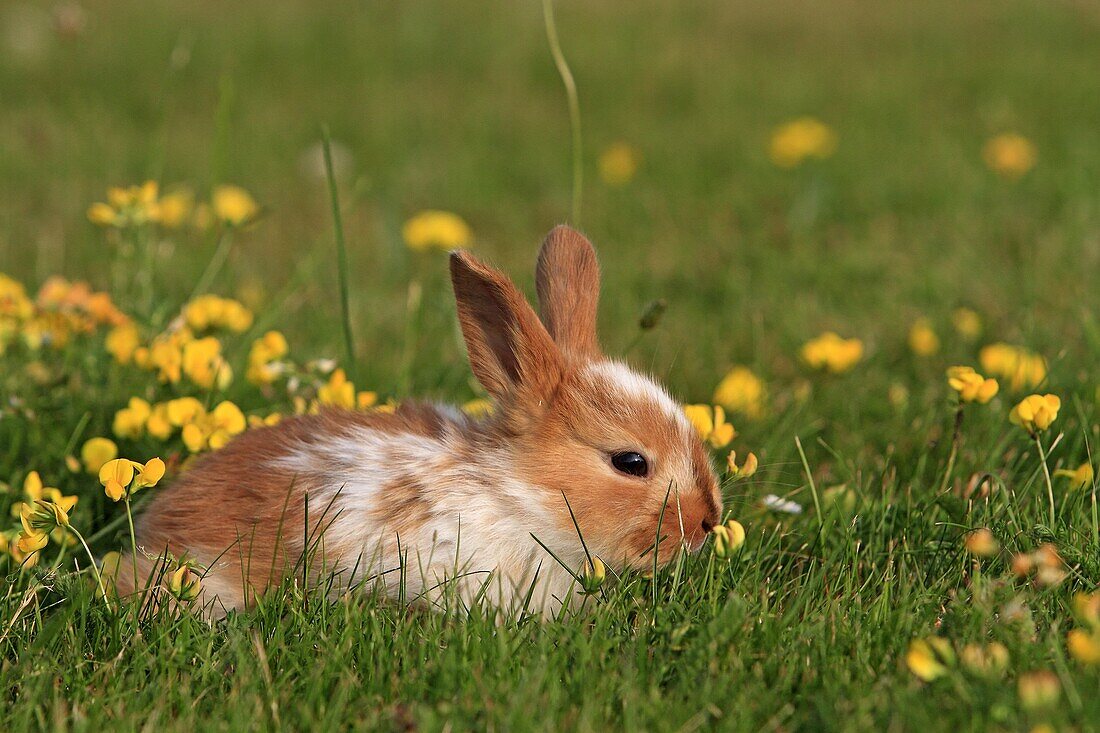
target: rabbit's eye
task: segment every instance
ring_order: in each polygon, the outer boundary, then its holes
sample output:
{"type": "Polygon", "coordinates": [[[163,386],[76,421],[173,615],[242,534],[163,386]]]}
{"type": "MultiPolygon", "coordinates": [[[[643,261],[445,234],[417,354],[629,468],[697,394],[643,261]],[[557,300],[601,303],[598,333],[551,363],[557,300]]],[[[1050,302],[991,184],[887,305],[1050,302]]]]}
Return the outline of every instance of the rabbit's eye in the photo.
{"type": "Polygon", "coordinates": [[[620,472],[630,475],[642,477],[648,473],[648,464],[646,458],[637,452],[623,452],[612,454],[611,459],[613,467],[620,472]]]}

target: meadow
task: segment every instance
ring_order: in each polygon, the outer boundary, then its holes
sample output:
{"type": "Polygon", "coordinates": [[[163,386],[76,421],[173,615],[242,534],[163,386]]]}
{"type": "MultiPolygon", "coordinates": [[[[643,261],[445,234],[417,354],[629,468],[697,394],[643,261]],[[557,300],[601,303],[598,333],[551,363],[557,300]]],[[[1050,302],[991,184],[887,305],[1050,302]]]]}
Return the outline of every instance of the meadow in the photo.
{"type": "MultiPolygon", "coordinates": [[[[1097,730],[1100,717],[1100,529],[1093,455],[1100,432],[1100,288],[1100,76],[1095,73],[1100,13],[1090,2],[1021,0],[907,3],[562,2],[555,6],[560,44],[577,83],[582,144],[580,206],[576,207],[570,112],[538,2],[395,3],[145,3],[111,0],[97,4],[17,2],[0,6],[0,507],[0,720],[6,729],[787,730],[1097,730]],[[103,597],[113,553],[130,544],[127,516],[174,479],[192,455],[214,450],[248,427],[326,404],[378,410],[416,395],[486,410],[458,336],[444,249],[464,245],[508,271],[529,294],[538,241],[555,224],[570,220],[596,243],[605,279],[599,319],[605,351],[653,374],[687,404],[721,471],[730,530],[653,578],[631,573],[591,585],[583,618],[497,622],[485,608],[407,609],[364,592],[334,599],[291,583],[253,609],[213,624],[185,609],[154,612],[103,597]],[[337,238],[328,170],[341,206],[337,238]]],[[[202,570],[181,565],[161,582],[185,607],[202,570]]]]}

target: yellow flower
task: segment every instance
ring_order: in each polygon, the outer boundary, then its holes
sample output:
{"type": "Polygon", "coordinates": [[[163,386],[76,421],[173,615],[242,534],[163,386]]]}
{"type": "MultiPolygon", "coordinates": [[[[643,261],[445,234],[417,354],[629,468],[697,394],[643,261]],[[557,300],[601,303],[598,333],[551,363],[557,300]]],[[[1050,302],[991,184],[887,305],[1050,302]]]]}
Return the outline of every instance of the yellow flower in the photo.
{"type": "Polygon", "coordinates": [[[857,338],[844,339],[834,332],[828,331],[804,344],[801,351],[801,356],[804,362],[812,368],[824,370],[836,374],[848,371],[852,368],[862,359],[864,350],[862,341],[857,338]]]}
{"type": "Polygon", "coordinates": [[[288,354],[289,347],[284,335],[277,331],[269,331],[252,343],[249,355],[249,366],[246,376],[250,383],[260,386],[271,384],[283,373],[282,367],[275,362],[288,354]]]}
{"type": "Polygon", "coordinates": [[[999,543],[991,531],[987,528],[980,528],[967,534],[964,543],[966,550],[973,555],[980,557],[990,557],[996,554],[1000,549],[999,543]]]}
{"type": "Polygon", "coordinates": [[[1086,594],[1079,592],[1075,594],[1073,600],[1074,612],[1080,621],[1094,629],[1100,631],[1100,591],[1086,594]]]}
{"type": "Polygon", "coordinates": [[[1061,685],[1056,675],[1047,671],[1038,671],[1021,675],[1018,681],[1018,693],[1021,704],[1026,709],[1035,709],[1051,707],[1058,702],[1061,696],[1061,685]]]}
{"type": "Polygon", "coordinates": [[[117,502],[126,496],[127,488],[134,479],[135,471],[134,463],[126,459],[114,459],[104,464],[99,471],[99,480],[105,490],[105,494],[113,501],[117,502]]]}
{"type": "Polygon", "coordinates": [[[107,335],[105,341],[105,346],[107,350],[119,364],[128,364],[132,360],[134,353],[140,345],[140,336],[137,327],[131,323],[126,323],[112,329],[107,335]]]}
{"type": "Polygon", "coordinates": [[[985,378],[971,367],[965,366],[953,366],[947,370],[948,385],[958,393],[961,402],[977,402],[982,405],[987,403],[999,392],[999,384],[995,379],[985,378]]]}
{"type": "Polygon", "coordinates": [[[980,336],[982,329],[981,317],[973,310],[965,307],[955,308],[952,314],[952,323],[957,333],[964,338],[968,340],[973,340],[980,336]]]}
{"type": "Polygon", "coordinates": [[[168,401],[166,407],[166,412],[169,422],[176,427],[180,427],[197,420],[204,416],[206,411],[201,402],[193,397],[182,397],[168,401]]]}
{"type": "Polygon", "coordinates": [[[995,343],[983,347],[979,353],[979,361],[984,372],[993,374],[1007,381],[1011,390],[1016,391],[1026,387],[1034,387],[1045,380],[1047,373],[1046,361],[1040,356],[1026,349],[1004,343],[995,343]]]}
{"type": "Polygon", "coordinates": [[[491,401],[484,398],[478,398],[466,402],[462,407],[463,412],[469,416],[477,419],[481,419],[492,415],[494,407],[491,401]]]}
{"type": "Polygon", "coordinates": [[[980,675],[989,677],[1001,675],[1009,666],[1010,656],[1007,648],[999,642],[992,642],[987,645],[973,644],[967,644],[962,650],[960,657],[962,665],[971,672],[980,675]]]}
{"type": "Polygon", "coordinates": [[[714,553],[717,557],[724,558],[728,557],[745,543],[746,533],[742,524],[736,520],[730,519],[725,524],[716,526],[712,531],[714,535],[714,553]]]}
{"type": "Polygon", "coordinates": [[[108,438],[100,437],[94,437],[85,442],[81,450],[81,457],[86,471],[91,474],[97,475],[100,468],[107,462],[118,456],[118,449],[116,444],[108,438]]]}
{"type": "Polygon", "coordinates": [[[786,123],[776,128],[771,137],[769,152],[772,161],[778,166],[784,168],[793,168],[810,158],[826,159],[835,152],[837,145],[837,135],[831,128],[818,120],[810,117],[803,117],[786,123]]]}
{"type": "MultiPolygon", "coordinates": [[[[76,495],[64,496],[59,489],[45,486],[38,471],[30,471],[25,478],[23,484],[23,494],[27,503],[32,503],[37,501],[46,500],[58,505],[65,511],[71,511],[78,501],[76,495]]],[[[12,516],[18,516],[26,504],[22,502],[17,502],[11,508],[12,516]]]]}
{"type": "Polygon", "coordinates": [[[221,354],[221,342],[212,336],[187,342],[183,347],[181,368],[184,374],[197,385],[205,389],[210,389],[216,386],[224,390],[232,381],[232,369],[221,354]]]}
{"type": "Polygon", "coordinates": [[[189,328],[195,332],[199,332],[214,328],[224,328],[239,334],[251,327],[254,318],[252,312],[238,301],[210,294],[197,297],[184,306],[183,317],[189,328]]]}
{"type": "Polygon", "coordinates": [[[711,447],[718,448],[725,447],[732,441],[736,434],[734,427],[725,421],[725,410],[720,406],[711,406],[703,404],[685,405],[684,411],[689,420],[695,428],[701,439],[710,443],[711,447]]]}
{"type": "Polygon", "coordinates": [[[1060,408],[1060,399],[1055,395],[1051,394],[1041,395],[1034,394],[1027,397],[1015,406],[1010,414],[1010,422],[1023,428],[1032,435],[1047,429],[1056,419],[1060,408]]]}
{"type": "Polygon", "coordinates": [[[246,429],[247,421],[242,411],[233,402],[223,401],[210,412],[199,416],[193,421],[183,425],[182,439],[187,448],[194,454],[208,448],[216,450],[224,446],[233,437],[246,429]]]}
{"type": "Polygon", "coordinates": [[[1091,463],[1086,462],[1082,464],[1077,468],[1073,470],[1063,469],[1059,469],[1054,472],[1054,476],[1058,477],[1060,476],[1069,478],[1071,487],[1076,489],[1080,489],[1090,487],[1094,481],[1094,471],[1091,463]]]}
{"type": "Polygon", "coordinates": [[[748,453],[742,466],[738,466],[736,462],[736,451],[731,451],[727,457],[727,470],[732,477],[745,478],[751,477],[757,471],[758,465],[757,458],[753,452],[748,453]]]}
{"type": "Polygon", "coordinates": [[[179,228],[187,221],[193,209],[194,195],[189,189],[179,189],[160,198],[156,221],[166,228],[179,228]]]}
{"type": "Polygon", "coordinates": [[[714,402],[728,410],[740,413],[751,419],[762,417],[766,395],[763,381],[750,370],[743,366],[735,366],[729,371],[716,388],[713,398],[714,402]]]}
{"type": "Polygon", "coordinates": [[[604,583],[606,576],[606,569],[604,563],[597,556],[593,555],[590,562],[586,560],[581,575],[581,581],[583,589],[586,593],[594,593],[604,583]]]}
{"type": "Polygon", "coordinates": [[[1089,665],[1100,665],[1100,632],[1096,631],[1091,632],[1081,629],[1074,629],[1067,633],[1067,646],[1070,653],[1077,661],[1089,665]]]}
{"type": "Polygon", "coordinates": [[[912,673],[925,682],[930,682],[947,674],[949,670],[955,663],[955,653],[949,641],[941,637],[935,636],[930,636],[923,639],[916,639],[911,642],[906,655],[906,663],[912,673]]]}
{"type": "Polygon", "coordinates": [[[168,589],[171,594],[178,599],[185,602],[193,600],[198,596],[201,590],[201,578],[186,564],[180,564],[178,568],[169,574],[168,589]]]}
{"type": "Polygon", "coordinates": [[[620,141],[612,144],[603,150],[598,159],[598,168],[602,180],[609,186],[621,186],[630,182],[634,177],[640,165],[640,154],[636,148],[625,142],[620,141]]]}
{"type": "Polygon", "coordinates": [[[344,369],[336,369],[330,377],[329,381],[318,389],[317,397],[320,404],[335,406],[351,409],[355,407],[355,385],[347,379],[344,369]]]}
{"type": "Polygon", "coordinates": [[[108,203],[95,203],[88,209],[87,216],[91,222],[101,226],[111,226],[121,228],[132,226],[140,226],[156,220],[159,215],[158,186],[155,181],[147,181],[140,186],[131,186],[126,188],[116,187],[108,189],[108,203]]]}
{"type": "Polygon", "coordinates": [[[1013,133],[1004,133],[991,138],[985,145],[983,149],[983,158],[987,166],[996,173],[1007,179],[1013,180],[1018,179],[1034,167],[1037,159],[1037,149],[1031,141],[1021,135],[1013,133]]]}
{"type": "Polygon", "coordinates": [[[154,438],[163,441],[168,439],[171,435],[173,431],[173,427],[169,419],[168,414],[167,403],[162,402],[152,406],[152,412],[146,423],[146,429],[149,435],[154,438]]]}
{"type": "Polygon", "coordinates": [[[455,214],[446,211],[426,210],[415,215],[406,221],[402,228],[402,236],[407,246],[414,251],[425,251],[431,249],[449,250],[469,247],[472,240],[472,231],[465,221],[455,214]]]}
{"type": "Polygon", "coordinates": [[[251,428],[265,427],[277,425],[282,420],[282,414],[275,412],[265,417],[261,417],[256,415],[252,415],[248,416],[248,427],[251,428]]]}
{"type": "Polygon", "coordinates": [[[145,488],[156,486],[165,473],[166,467],[163,460],[158,457],[154,457],[144,464],[132,462],[136,471],[136,475],[133,482],[133,492],[145,488]]]}
{"type": "Polygon", "coordinates": [[[910,394],[908,388],[903,384],[899,382],[895,382],[890,385],[887,394],[888,400],[893,407],[900,410],[908,404],[910,394]]]}
{"type": "Polygon", "coordinates": [[[146,423],[152,413],[152,409],[149,403],[140,397],[131,397],[126,407],[116,412],[113,423],[113,432],[117,437],[133,439],[140,438],[144,432],[146,423]]]}
{"type": "Polygon", "coordinates": [[[920,317],[912,326],[908,335],[908,343],[910,348],[915,355],[922,357],[930,356],[938,352],[940,347],[940,342],[928,319],[920,317]]]}
{"type": "Polygon", "coordinates": [[[221,185],[214,188],[211,205],[214,215],[219,221],[232,226],[240,226],[248,223],[255,219],[260,212],[259,206],[251,195],[245,189],[232,185],[221,185]]]}

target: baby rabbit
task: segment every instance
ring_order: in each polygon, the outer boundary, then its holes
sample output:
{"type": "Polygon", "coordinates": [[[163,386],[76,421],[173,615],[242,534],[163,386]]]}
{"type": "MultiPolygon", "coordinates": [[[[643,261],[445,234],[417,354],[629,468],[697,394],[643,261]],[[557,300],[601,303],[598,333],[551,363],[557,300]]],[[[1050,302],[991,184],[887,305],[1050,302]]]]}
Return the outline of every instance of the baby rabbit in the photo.
{"type": "Polygon", "coordinates": [[[707,451],[677,403],[656,383],[602,354],[596,336],[599,271],[593,247],[578,231],[559,225],[545,239],[538,258],[536,278],[541,320],[508,277],[463,251],[451,253],[450,268],[458,314],[472,369],[495,403],[492,415],[478,421],[451,407],[409,401],[391,413],[330,410],[247,431],[222,448],[201,458],[147,508],[137,527],[139,577],[135,584],[128,556],[119,563],[118,589],[126,594],[155,574],[162,553],[191,557],[205,567],[201,601],[212,616],[245,607],[259,594],[288,576],[333,583],[338,592],[355,583],[380,584],[389,596],[440,602],[449,586],[467,603],[482,597],[503,611],[555,612],[567,601],[574,579],[532,536],[578,573],[586,561],[577,526],[590,553],[614,568],[645,568],[670,561],[681,547],[696,551],[720,518],[722,501],[707,451]]]}

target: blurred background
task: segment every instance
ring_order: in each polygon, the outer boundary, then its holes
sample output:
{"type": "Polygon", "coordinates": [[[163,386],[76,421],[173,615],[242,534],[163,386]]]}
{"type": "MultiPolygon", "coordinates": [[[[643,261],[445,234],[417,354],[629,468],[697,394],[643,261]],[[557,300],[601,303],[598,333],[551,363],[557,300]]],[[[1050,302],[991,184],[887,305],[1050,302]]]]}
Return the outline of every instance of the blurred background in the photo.
{"type": "MultiPolygon", "coordinates": [[[[1100,342],[1093,275],[1100,264],[1100,6],[1093,2],[1020,0],[898,2],[568,2],[555,4],[561,44],[578,84],[583,133],[584,186],[579,225],[597,245],[606,276],[601,322],[607,349],[655,372],[686,400],[708,401],[718,379],[737,363],[765,375],[775,396],[800,378],[797,347],[826,328],[864,339],[871,362],[894,371],[909,353],[905,335],[918,317],[945,332],[960,305],[980,313],[987,335],[1028,344],[1053,360],[1100,342]],[[635,344],[645,305],[660,297],[670,304],[662,324],[635,344]]],[[[402,241],[402,223],[424,208],[455,212],[471,226],[474,250],[508,270],[530,294],[537,243],[552,226],[569,219],[572,181],[569,114],[537,2],[157,2],[7,2],[0,5],[0,269],[35,287],[52,273],[117,288],[111,237],[85,215],[110,187],[157,180],[164,191],[184,185],[202,199],[216,184],[239,184],[259,201],[263,215],[239,235],[213,291],[243,298],[286,332],[295,350],[339,356],[341,347],[332,220],[319,144],[322,124],[330,128],[350,256],[352,311],[362,372],[379,392],[474,396],[456,339],[443,254],[411,252],[402,241]],[[408,286],[423,283],[423,306],[409,327],[408,286]],[[411,332],[411,377],[402,386],[403,341],[411,332]]],[[[183,302],[212,255],[215,243],[202,232],[182,229],[158,244],[158,292],[166,302],[183,302]]],[[[944,339],[944,362],[964,358],[973,347],[944,339]]],[[[852,424],[874,420],[874,406],[845,407],[852,424]]],[[[869,376],[883,394],[889,379],[869,376]]],[[[939,361],[926,374],[943,379],[939,361]]]]}

